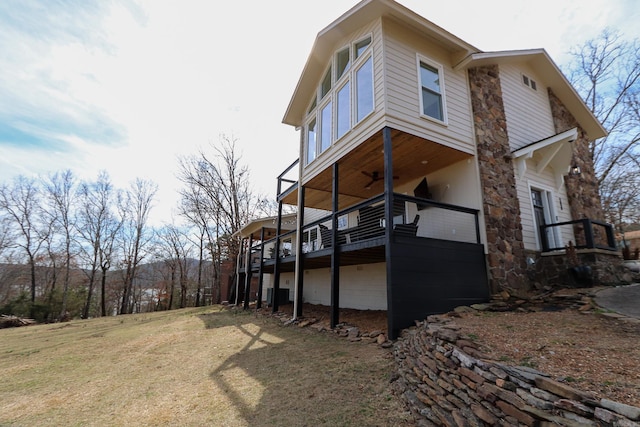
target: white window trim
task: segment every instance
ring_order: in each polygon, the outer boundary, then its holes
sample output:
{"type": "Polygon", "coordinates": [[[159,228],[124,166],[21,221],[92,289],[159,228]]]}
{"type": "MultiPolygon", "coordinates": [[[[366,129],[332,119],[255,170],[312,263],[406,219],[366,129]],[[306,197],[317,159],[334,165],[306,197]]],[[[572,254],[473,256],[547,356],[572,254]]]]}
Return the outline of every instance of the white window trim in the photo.
{"type": "Polygon", "coordinates": [[[335,141],[335,124],[336,106],[333,98],[335,93],[332,89],[317,107],[316,112],[318,130],[316,138],[317,144],[317,151],[315,159],[317,159],[324,153],[330,150],[335,141]],[[331,110],[330,114],[331,119],[330,138],[329,144],[326,149],[322,150],[322,144],[323,126],[322,113],[324,109],[331,102],[331,110]]]}
{"type": "MultiPolygon", "coordinates": [[[[307,120],[303,129],[304,135],[304,150],[303,154],[304,156],[304,165],[306,166],[312,164],[318,156],[318,125],[317,116],[314,112],[314,114],[308,114],[307,120]],[[309,156],[309,127],[310,123],[315,120],[316,122],[316,139],[315,143],[316,147],[316,151],[315,155],[313,159],[309,161],[308,154],[309,156]]],[[[317,104],[316,107],[317,110],[317,104]]]]}
{"type": "Polygon", "coordinates": [[[333,89],[341,84],[343,80],[348,79],[352,71],[354,63],[352,50],[354,49],[349,45],[345,45],[335,51],[333,55],[332,61],[334,64],[332,69],[333,71],[333,76],[332,76],[334,83],[333,89]],[[345,72],[339,78],[337,75],[337,61],[338,53],[346,49],[349,49],[349,66],[345,72]]]}
{"type": "MultiPolygon", "coordinates": [[[[333,139],[334,143],[346,137],[350,133],[354,126],[353,116],[354,108],[353,84],[353,80],[351,76],[343,81],[341,85],[336,85],[335,91],[334,93],[335,97],[334,114],[333,139]],[[348,84],[350,85],[348,93],[349,99],[349,112],[348,116],[349,124],[348,128],[342,136],[338,136],[338,125],[339,103],[339,98],[338,93],[348,84]]],[[[349,70],[350,75],[352,70],[349,70]]]]}
{"type": "Polygon", "coordinates": [[[363,54],[360,58],[366,58],[358,64],[353,66],[353,75],[352,80],[357,83],[356,77],[357,73],[370,57],[372,61],[371,95],[372,93],[372,110],[364,116],[358,122],[357,115],[357,84],[352,84],[352,99],[353,103],[352,114],[352,129],[368,119],[374,113],[376,109],[375,84],[375,68],[373,62],[373,50],[367,54],[363,54]]]}
{"type": "Polygon", "coordinates": [[[325,68],[316,90],[316,107],[310,111],[313,99],[309,102],[305,119],[304,136],[305,144],[304,153],[305,167],[310,165],[333,147],[337,141],[344,139],[357,126],[376,111],[375,86],[375,73],[373,61],[373,33],[367,33],[358,39],[335,50],[332,55],[330,61],[325,68]],[[361,120],[357,121],[356,100],[357,92],[356,83],[356,72],[371,58],[372,60],[372,70],[371,89],[373,108],[361,120]],[[349,97],[349,129],[338,139],[337,118],[338,111],[337,100],[337,93],[348,83],[350,84],[349,97]],[[331,101],[331,121],[330,142],[327,148],[322,150],[323,123],[322,116],[322,111],[331,101]],[[316,118],[316,154],[313,160],[307,162],[308,156],[308,125],[316,118]],[[346,72],[338,79],[336,75],[337,71],[337,53],[347,48],[349,49],[350,59],[350,65],[346,72]],[[330,68],[331,69],[331,89],[322,97],[322,83],[330,68]],[[370,43],[357,59],[355,53],[355,45],[369,38],[370,43]]]}
{"type": "Polygon", "coordinates": [[[521,78],[520,80],[522,85],[526,87],[530,90],[534,92],[538,92],[537,87],[539,86],[538,85],[537,81],[532,79],[529,75],[522,73],[521,74],[521,78]],[[524,81],[525,76],[529,82],[527,85],[524,81]],[[532,87],[535,84],[536,88],[532,87]]]}
{"type": "Polygon", "coordinates": [[[446,103],[446,92],[443,66],[439,63],[425,56],[418,54],[416,58],[417,85],[419,104],[419,113],[420,117],[448,127],[448,119],[446,103]],[[440,91],[443,113],[443,121],[425,114],[424,113],[422,91],[422,84],[420,75],[421,73],[421,62],[436,68],[440,77],[440,91]]]}
{"type": "MultiPolygon", "coordinates": [[[[559,218],[555,204],[555,200],[559,196],[553,188],[535,181],[527,180],[528,196],[532,217],[532,221],[534,225],[534,234],[536,241],[537,250],[542,250],[542,245],[539,232],[536,228],[535,209],[531,195],[532,190],[537,190],[543,192],[543,203],[545,219],[548,223],[557,223],[559,218]]],[[[552,230],[556,246],[562,247],[564,244],[561,231],[556,226],[552,230]]]]}

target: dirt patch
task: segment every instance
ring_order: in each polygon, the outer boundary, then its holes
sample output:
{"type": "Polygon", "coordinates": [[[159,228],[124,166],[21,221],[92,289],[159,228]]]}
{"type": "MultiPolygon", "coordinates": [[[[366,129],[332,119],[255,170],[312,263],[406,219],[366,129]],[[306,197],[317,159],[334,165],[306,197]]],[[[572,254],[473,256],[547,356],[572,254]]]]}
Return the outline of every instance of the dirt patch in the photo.
{"type": "MultiPolygon", "coordinates": [[[[605,398],[627,404],[640,407],[640,324],[604,317],[602,312],[590,303],[589,291],[575,290],[534,301],[507,308],[503,307],[504,311],[474,311],[448,314],[456,317],[455,322],[461,329],[461,333],[478,344],[489,358],[508,365],[533,367],[578,389],[593,392],[600,398],[605,398]]],[[[359,328],[362,333],[379,330],[387,333],[387,311],[340,309],[340,321],[359,328]]],[[[302,316],[306,319],[314,319],[329,329],[330,308],[326,306],[304,304],[302,316]]],[[[292,314],[293,304],[280,307],[282,313],[292,314]]]]}
{"type": "MultiPolygon", "coordinates": [[[[339,323],[357,327],[363,333],[375,331],[381,331],[386,334],[387,330],[387,312],[380,310],[360,310],[345,308],[339,308],[339,323]]],[[[317,323],[322,324],[326,329],[330,328],[330,306],[310,304],[303,304],[302,319],[313,320],[317,323]]],[[[293,304],[288,304],[279,307],[279,311],[291,316],[293,312],[293,304]]],[[[270,313],[270,307],[262,310],[270,313]]]]}
{"type": "Polygon", "coordinates": [[[520,312],[477,312],[463,313],[455,320],[463,335],[479,344],[482,351],[492,359],[508,365],[533,367],[581,390],[593,392],[600,398],[605,398],[627,404],[640,407],[640,325],[602,317],[595,311],[585,313],[570,308],[558,311],[520,312]]]}

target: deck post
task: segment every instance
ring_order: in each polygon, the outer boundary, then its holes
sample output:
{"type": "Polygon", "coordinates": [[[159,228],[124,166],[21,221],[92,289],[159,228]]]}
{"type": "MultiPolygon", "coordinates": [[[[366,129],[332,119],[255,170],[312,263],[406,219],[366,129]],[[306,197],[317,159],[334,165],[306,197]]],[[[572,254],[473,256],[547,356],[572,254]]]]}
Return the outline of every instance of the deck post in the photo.
{"type": "Polygon", "coordinates": [[[263,279],[264,254],[264,252],[265,227],[261,227],[260,238],[261,242],[260,253],[260,259],[258,275],[259,275],[258,280],[258,289],[257,298],[256,309],[260,309],[262,306],[262,297],[264,280],[263,279]]]}
{"type": "Polygon", "coordinates": [[[340,265],[338,245],[338,222],[336,213],[339,209],[338,176],[339,168],[337,162],[333,164],[332,201],[332,232],[331,236],[332,242],[331,265],[331,290],[330,325],[332,329],[336,327],[339,322],[339,289],[340,265]]]}
{"type": "Polygon", "coordinates": [[[278,211],[276,227],[276,236],[274,252],[275,253],[274,274],[274,279],[272,295],[272,312],[275,313],[278,311],[279,305],[278,297],[279,293],[280,277],[280,243],[281,225],[281,221],[283,202],[279,200],[278,205],[278,211]]]}
{"type": "Polygon", "coordinates": [[[392,248],[393,244],[392,240],[393,232],[393,173],[391,128],[385,127],[383,130],[383,147],[384,169],[384,181],[385,219],[385,241],[386,277],[387,299],[387,308],[388,338],[393,339],[397,338],[397,334],[394,319],[393,288],[392,277],[392,267],[391,263],[392,257],[392,248]]]}
{"type": "Polygon", "coordinates": [[[298,205],[297,236],[296,262],[295,269],[295,292],[293,318],[295,319],[302,316],[303,306],[304,263],[303,244],[304,208],[305,191],[305,187],[301,185],[299,188],[299,193],[298,197],[299,201],[298,205]]]}
{"type": "Polygon", "coordinates": [[[244,300],[243,309],[248,309],[250,297],[249,298],[250,290],[250,285],[252,276],[251,263],[251,253],[253,242],[253,233],[249,237],[247,248],[245,252],[245,273],[244,296],[244,300]]]}

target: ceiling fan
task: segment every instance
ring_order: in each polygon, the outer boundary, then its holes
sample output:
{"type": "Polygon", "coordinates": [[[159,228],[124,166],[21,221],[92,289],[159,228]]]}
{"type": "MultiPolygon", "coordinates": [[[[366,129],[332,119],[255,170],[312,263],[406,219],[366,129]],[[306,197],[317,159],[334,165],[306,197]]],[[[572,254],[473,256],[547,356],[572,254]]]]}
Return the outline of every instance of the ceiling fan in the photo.
{"type": "MultiPolygon", "coordinates": [[[[370,189],[373,183],[375,183],[375,182],[383,179],[383,175],[378,172],[379,171],[374,171],[370,173],[365,171],[361,171],[361,173],[370,178],[372,180],[367,184],[365,185],[365,189],[370,189]]],[[[396,176],[393,176],[393,179],[397,179],[400,177],[396,176]]]]}

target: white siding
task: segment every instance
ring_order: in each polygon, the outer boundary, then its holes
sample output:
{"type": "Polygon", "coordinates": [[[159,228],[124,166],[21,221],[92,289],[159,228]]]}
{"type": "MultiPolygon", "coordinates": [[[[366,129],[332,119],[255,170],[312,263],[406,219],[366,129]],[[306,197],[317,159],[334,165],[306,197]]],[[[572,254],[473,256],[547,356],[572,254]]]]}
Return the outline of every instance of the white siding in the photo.
{"type": "Polygon", "coordinates": [[[386,111],[388,123],[394,127],[475,155],[473,125],[470,113],[471,109],[468,91],[468,84],[465,71],[454,71],[449,52],[443,50],[429,41],[402,27],[391,21],[384,21],[384,40],[386,91],[386,111]],[[446,125],[421,117],[419,83],[417,60],[419,55],[425,59],[433,61],[443,67],[444,95],[447,117],[446,125]]]}
{"type": "MultiPolygon", "coordinates": [[[[572,220],[566,191],[566,187],[563,184],[560,189],[556,188],[555,178],[552,170],[547,168],[539,174],[535,172],[536,164],[535,157],[527,161],[527,171],[521,179],[517,179],[517,190],[520,207],[523,233],[524,248],[530,250],[540,250],[537,241],[537,230],[535,229],[533,208],[530,189],[533,187],[553,192],[553,205],[555,216],[552,220],[555,223],[568,221],[572,220]]],[[[575,242],[571,227],[562,227],[561,241],[566,245],[571,240],[575,242]]]]}
{"type": "MultiPolygon", "coordinates": [[[[340,267],[340,307],[345,308],[383,310],[387,310],[386,289],[386,270],[385,263],[340,267]]],[[[316,269],[305,271],[304,282],[304,291],[303,298],[304,302],[313,304],[330,305],[330,269],[316,269]]]]}
{"type": "Polygon", "coordinates": [[[531,68],[524,65],[500,65],[500,79],[506,116],[510,145],[512,151],[555,134],[550,104],[547,90],[542,81],[531,68]],[[537,90],[533,90],[523,84],[522,73],[535,81],[537,85],[537,90]]]}

